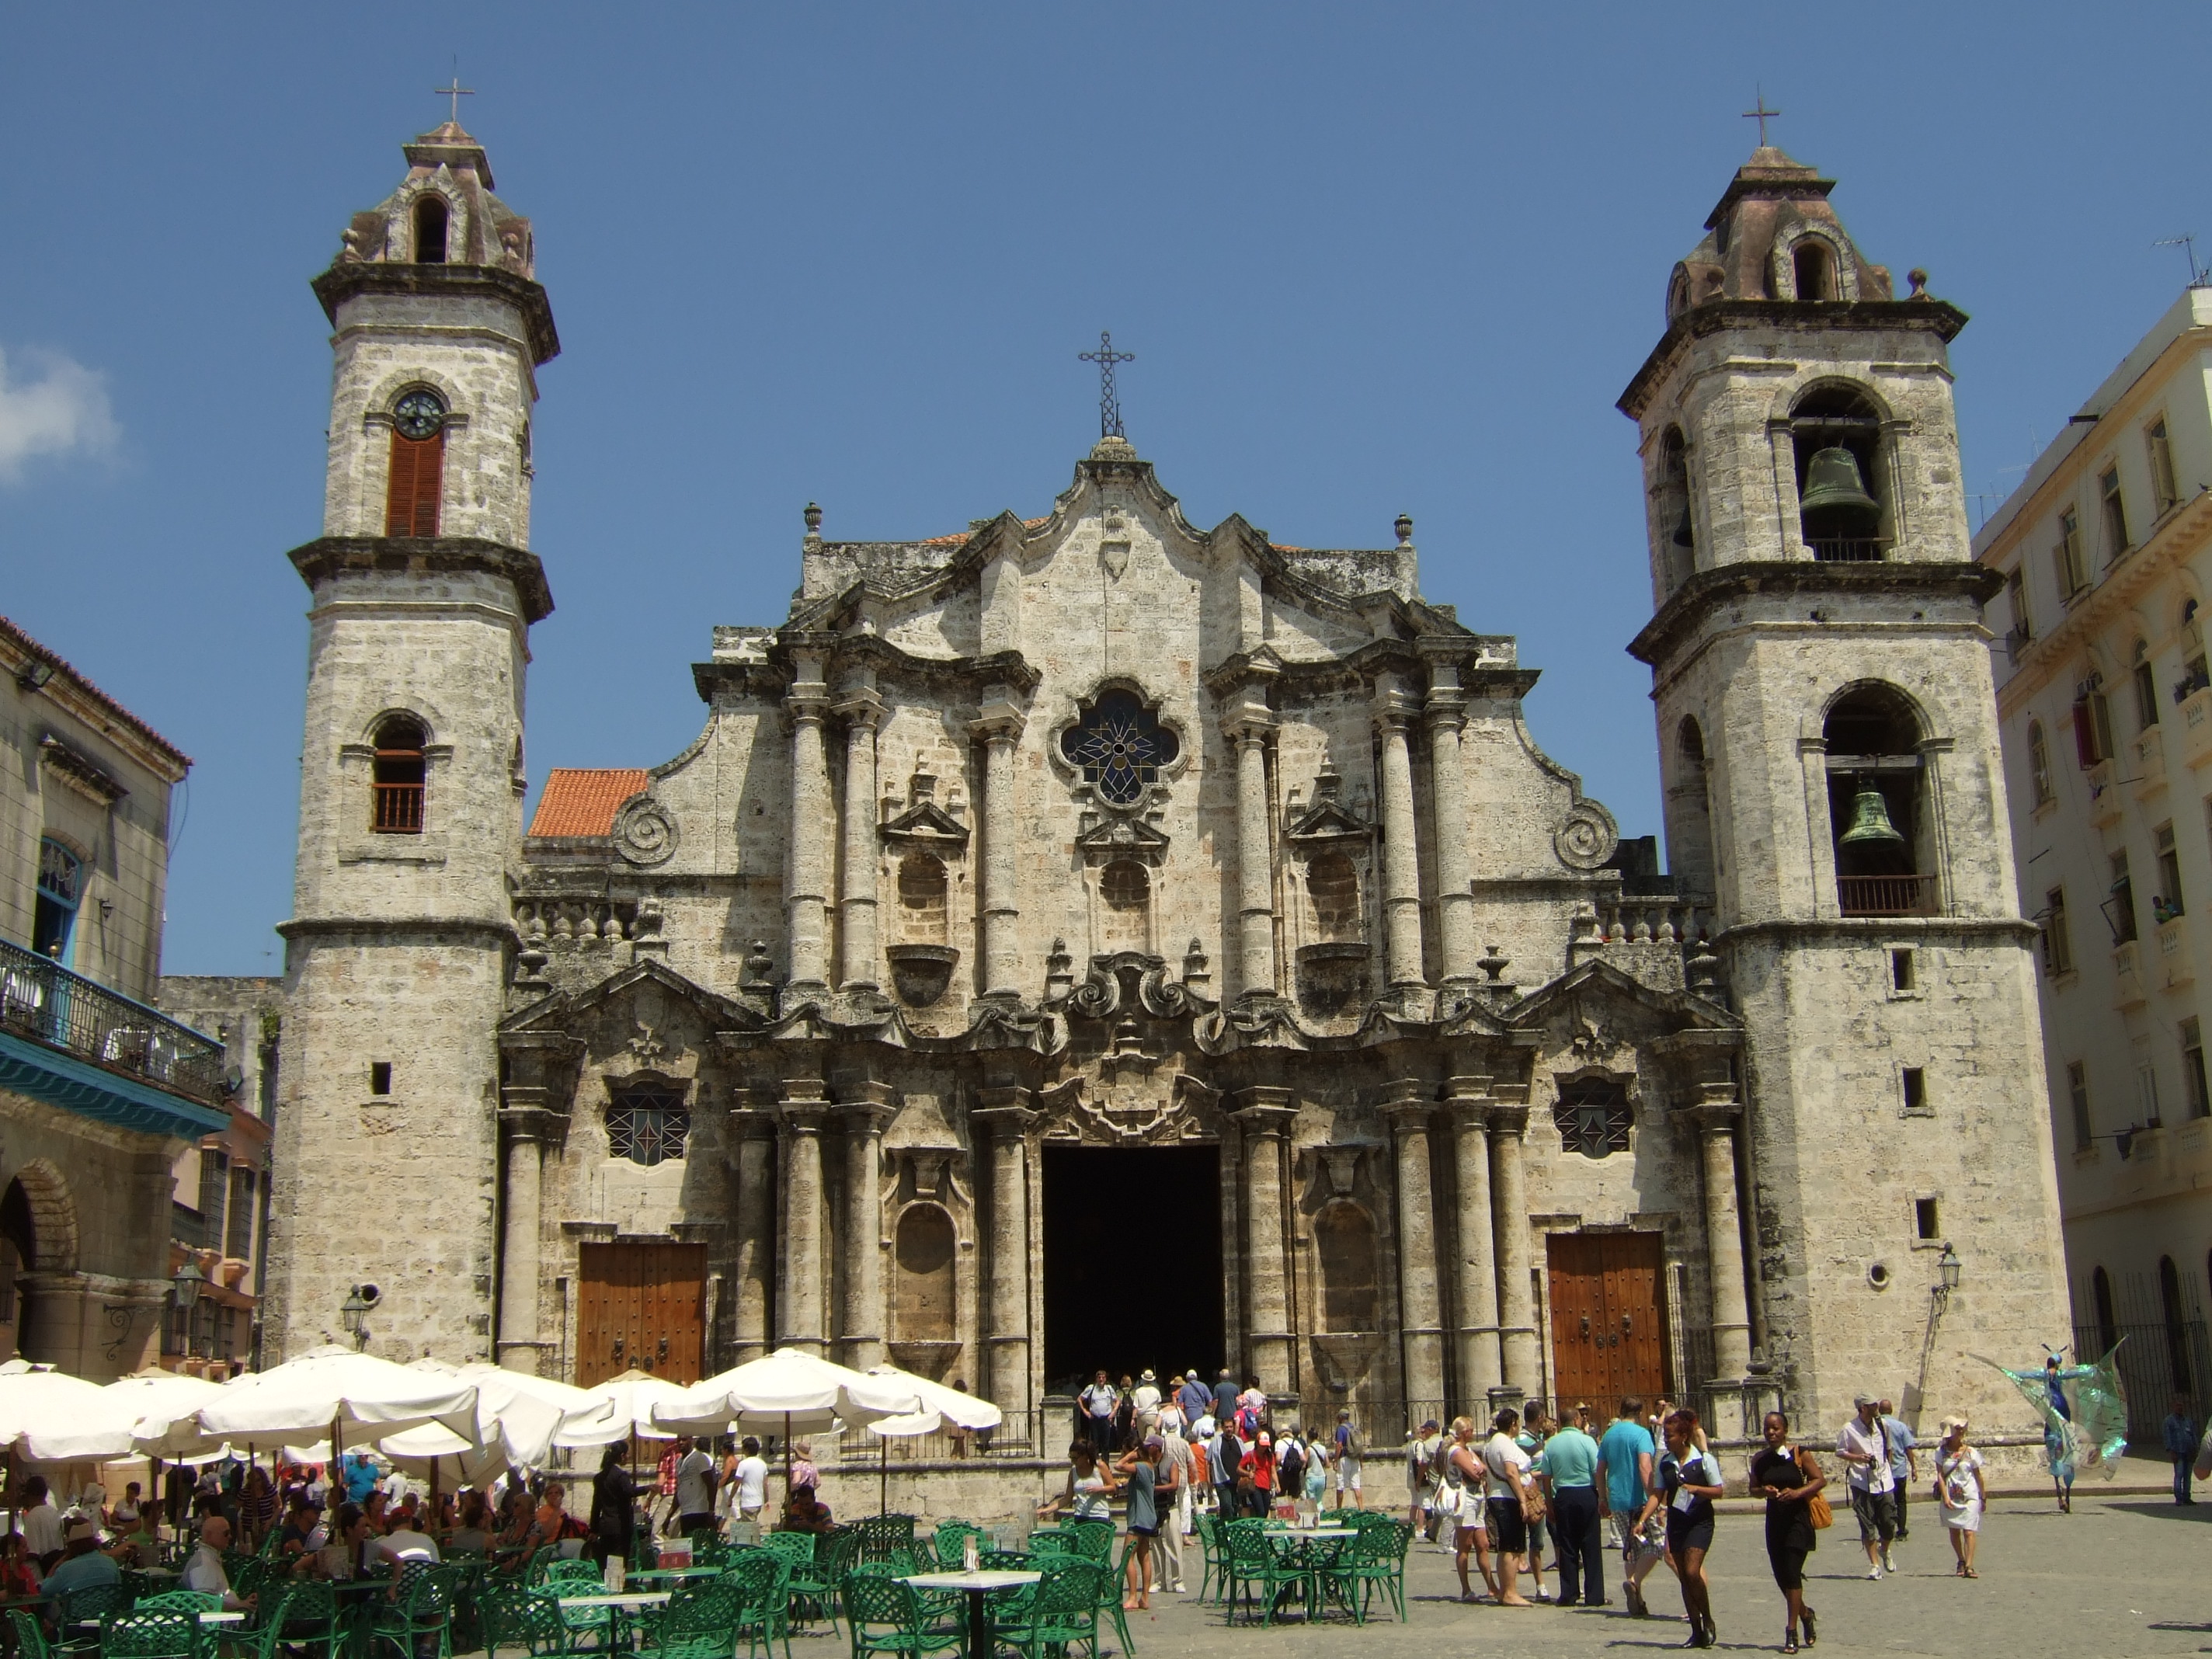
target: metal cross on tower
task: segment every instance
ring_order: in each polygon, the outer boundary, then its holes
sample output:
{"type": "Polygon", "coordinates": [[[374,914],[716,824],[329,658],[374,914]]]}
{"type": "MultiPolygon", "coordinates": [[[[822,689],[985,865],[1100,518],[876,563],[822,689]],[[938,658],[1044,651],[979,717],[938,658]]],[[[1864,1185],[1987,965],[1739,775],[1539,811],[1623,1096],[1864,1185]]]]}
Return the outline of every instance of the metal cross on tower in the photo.
{"type": "Polygon", "coordinates": [[[1115,365],[1134,360],[1134,355],[1115,351],[1111,345],[1110,331],[1102,331],[1100,349],[1079,354],[1080,360],[1098,364],[1101,381],[1101,436],[1125,436],[1115,383],[1115,365]]]}
{"type": "Polygon", "coordinates": [[[1778,109],[1770,109],[1764,105],[1763,89],[1757,92],[1754,111],[1742,112],[1743,118],[1756,118],[1759,124],[1759,148],[1767,147],[1766,121],[1783,113],[1778,109]]]}
{"type": "Polygon", "coordinates": [[[458,98],[462,95],[474,95],[476,89],[459,87],[456,66],[456,70],[448,86],[432,89],[435,94],[450,96],[452,107],[451,120],[453,125],[458,126],[458,98]]]}

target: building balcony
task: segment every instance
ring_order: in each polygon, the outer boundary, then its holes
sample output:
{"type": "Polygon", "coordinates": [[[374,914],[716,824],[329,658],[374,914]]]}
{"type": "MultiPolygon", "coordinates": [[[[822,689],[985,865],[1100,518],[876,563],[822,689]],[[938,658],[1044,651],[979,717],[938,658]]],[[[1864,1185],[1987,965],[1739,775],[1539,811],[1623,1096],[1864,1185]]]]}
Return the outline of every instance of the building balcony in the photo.
{"type": "Polygon", "coordinates": [[[0,940],[0,1087],[122,1128],[193,1140],[229,1127],[222,1043],[13,943],[0,940]]]}
{"type": "Polygon", "coordinates": [[[2194,982],[2193,953],[2190,948],[2184,919],[2177,915],[2160,923],[2156,928],[2159,948],[2159,969],[2165,989],[2181,989],[2194,982]]]}
{"type": "Polygon", "coordinates": [[[1886,539],[1875,538],[1822,538],[1807,539],[1806,544],[1816,561],[1828,562],[1883,562],[1887,558],[1889,544],[1886,539]]]}
{"type": "Polygon", "coordinates": [[[2099,762],[2088,769],[2085,775],[2090,795],[2089,817],[2091,823],[2101,829],[2120,822],[2124,808],[2123,797],[2115,787],[2116,771],[2112,761],[2106,759],[2099,762]]]}
{"type": "Polygon", "coordinates": [[[2139,800],[2166,787],[2167,772],[2162,727],[2152,726],[2140,734],[2130,745],[2133,760],[2131,784],[2139,800]]]}
{"type": "Polygon", "coordinates": [[[2197,689],[2179,702],[2176,711],[2179,718],[2179,758],[2184,765],[2193,769],[2212,763],[2212,689],[2197,689]]]}
{"type": "Polygon", "coordinates": [[[1936,880],[1932,876],[1917,874],[1838,877],[1838,893],[1841,914],[1847,917],[1901,917],[1929,915],[1935,914],[1936,880]]]}

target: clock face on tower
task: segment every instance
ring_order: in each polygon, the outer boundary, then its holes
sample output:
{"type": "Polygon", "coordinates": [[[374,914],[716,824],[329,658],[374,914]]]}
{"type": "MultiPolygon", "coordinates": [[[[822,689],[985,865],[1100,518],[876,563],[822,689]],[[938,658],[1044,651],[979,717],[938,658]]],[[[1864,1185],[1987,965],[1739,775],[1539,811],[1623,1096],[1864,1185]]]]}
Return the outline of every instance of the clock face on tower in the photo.
{"type": "Polygon", "coordinates": [[[434,435],[441,429],[447,412],[444,404],[434,392],[417,389],[403,396],[393,407],[394,426],[403,436],[411,441],[420,441],[434,435]]]}

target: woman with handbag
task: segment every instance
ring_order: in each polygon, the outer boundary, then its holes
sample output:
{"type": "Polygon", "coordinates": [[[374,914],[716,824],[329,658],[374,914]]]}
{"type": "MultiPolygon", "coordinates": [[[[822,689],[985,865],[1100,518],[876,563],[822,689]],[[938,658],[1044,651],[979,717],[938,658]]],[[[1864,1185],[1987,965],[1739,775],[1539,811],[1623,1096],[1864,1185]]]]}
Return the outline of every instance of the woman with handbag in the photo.
{"type": "Polygon", "coordinates": [[[1936,1459],[1936,1496],[1956,1556],[1955,1576],[1972,1578],[1979,1577],[1973,1565],[1985,1497],[1982,1455],[1967,1443],[1968,1421],[1961,1416],[1944,1419],[1941,1443],[1936,1459]]]}
{"type": "Polygon", "coordinates": [[[1476,1601],[1468,1579],[1468,1559],[1472,1551],[1486,1584],[1486,1598],[1495,1598],[1497,1585],[1492,1562],[1482,1498],[1482,1467],[1474,1447],[1474,1423],[1463,1416],[1455,1419],[1450,1426],[1450,1441],[1445,1461],[1445,1472],[1438,1502],[1438,1513],[1453,1524],[1456,1571],[1462,1588],[1462,1601],[1476,1601]]]}
{"type": "Polygon", "coordinates": [[[1775,1582],[1784,1595],[1789,1617],[1784,1652],[1797,1652],[1801,1625],[1805,1647],[1814,1645],[1817,1638],[1815,1613],[1803,1601],[1803,1569],[1806,1558],[1816,1547],[1816,1531],[1832,1523],[1832,1512],[1821,1492],[1827,1479],[1808,1451],[1789,1444],[1787,1416],[1778,1411],[1768,1413],[1764,1421],[1765,1447],[1751,1460],[1750,1495],[1765,1498],[1766,1547],[1775,1582]]]}
{"type": "Polygon", "coordinates": [[[1494,1432],[1483,1449],[1486,1505],[1491,1541],[1497,1556],[1496,1605],[1526,1608],[1536,1605],[1517,1593],[1517,1563],[1528,1548],[1526,1504],[1533,1488],[1529,1475],[1532,1461],[1516,1442],[1520,1413],[1510,1407],[1500,1410],[1493,1419],[1494,1432]]]}

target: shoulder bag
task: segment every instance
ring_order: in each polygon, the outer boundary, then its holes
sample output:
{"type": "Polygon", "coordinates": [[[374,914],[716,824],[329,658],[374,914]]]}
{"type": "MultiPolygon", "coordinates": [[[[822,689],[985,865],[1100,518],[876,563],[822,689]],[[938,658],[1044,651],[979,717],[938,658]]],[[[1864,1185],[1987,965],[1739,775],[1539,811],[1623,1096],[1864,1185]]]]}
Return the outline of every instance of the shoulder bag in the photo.
{"type": "MultiPolygon", "coordinates": [[[[1814,1530],[1825,1529],[1832,1526],[1834,1519],[1832,1509],[1823,1493],[1816,1492],[1806,1500],[1808,1517],[1814,1530]]],[[[1817,1464],[1808,1453],[1801,1448],[1796,1452],[1796,1460],[1801,1473],[1809,1480],[1820,1476],[1821,1473],[1817,1464]]]]}

